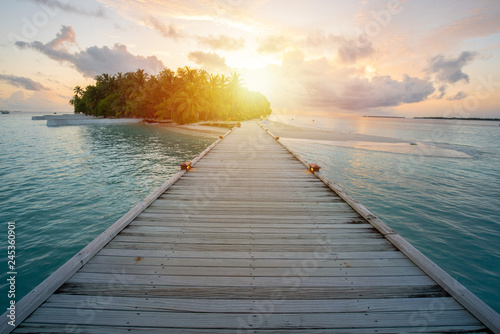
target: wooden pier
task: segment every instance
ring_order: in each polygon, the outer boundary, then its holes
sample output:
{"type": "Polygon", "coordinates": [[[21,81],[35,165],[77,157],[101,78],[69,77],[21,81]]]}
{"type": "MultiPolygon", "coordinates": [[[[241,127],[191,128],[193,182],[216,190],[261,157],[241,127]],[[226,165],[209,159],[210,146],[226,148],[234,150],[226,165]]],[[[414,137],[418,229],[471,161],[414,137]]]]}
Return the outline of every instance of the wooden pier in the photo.
{"type": "MultiPolygon", "coordinates": [[[[217,141],[193,161],[192,168],[178,173],[86,247],[16,305],[17,333],[295,333],[343,333],[500,332],[500,316],[419,252],[401,237],[318,172],[311,172],[304,163],[270,134],[255,123],[247,122],[217,141]]],[[[0,329],[2,333],[13,330],[4,313],[0,329]]]]}

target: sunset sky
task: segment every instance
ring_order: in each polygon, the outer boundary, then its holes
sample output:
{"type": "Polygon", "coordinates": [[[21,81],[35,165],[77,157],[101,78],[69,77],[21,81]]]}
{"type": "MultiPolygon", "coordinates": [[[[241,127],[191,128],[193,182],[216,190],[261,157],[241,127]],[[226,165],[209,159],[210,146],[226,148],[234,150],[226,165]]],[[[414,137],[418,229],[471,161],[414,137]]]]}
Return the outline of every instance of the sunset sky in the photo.
{"type": "Polygon", "coordinates": [[[275,113],[343,116],[354,115],[500,117],[500,0],[456,0],[361,1],[333,0],[97,0],[78,1],[62,0],[2,0],[0,28],[0,110],[72,112],[72,107],[68,103],[74,86],[92,84],[96,74],[134,71],[141,67],[151,74],[157,74],[165,67],[176,69],[185,65],[221,73],[240,72],[248,88],[260,91],[267,96],[275,113]]]}

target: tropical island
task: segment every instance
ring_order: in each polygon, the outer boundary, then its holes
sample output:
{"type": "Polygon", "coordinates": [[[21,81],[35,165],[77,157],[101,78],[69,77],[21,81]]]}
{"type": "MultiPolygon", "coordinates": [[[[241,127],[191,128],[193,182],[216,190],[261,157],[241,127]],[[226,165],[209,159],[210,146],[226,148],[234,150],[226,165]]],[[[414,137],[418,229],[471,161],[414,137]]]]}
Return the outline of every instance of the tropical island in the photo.
{"type": "Polygon", "coordinates": [[[228,76],[221,74],[210,74],[204,70],[186,67],[180,68],[175,72],[167,68],[157,75],[148,75],[144,70],[140,69],[135,72],[119,73],[115,75],[104,74],[95,76],[96,83],[85,88],[78,86],[74,87],[74,97],[68,102],[74,106],[74,112],[99,117],[110,117],[141,118],[151,120],[165,120],[170,119],[179,124],[192,123],[211,120],[226,121],[239,121],[269,116],[271,112],[270,103],[263,94],[249,90],[245,87],[239,74],[235,72],[228,76]]]}

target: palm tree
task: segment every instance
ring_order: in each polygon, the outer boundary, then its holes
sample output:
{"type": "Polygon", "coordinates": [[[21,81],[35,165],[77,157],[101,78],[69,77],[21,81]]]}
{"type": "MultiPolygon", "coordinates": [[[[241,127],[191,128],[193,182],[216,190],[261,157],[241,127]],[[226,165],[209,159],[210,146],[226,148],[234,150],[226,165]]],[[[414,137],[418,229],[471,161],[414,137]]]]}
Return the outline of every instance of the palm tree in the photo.
{"type": "Polygon", "coordinates": [[[207,119],[213,120],[217,118],[220,118],[226,114],[226,104],[224,103],[225,95],[224,95],[228,81],[228,78],[221,74],[213,75],[212,73],[208,78],[208,92],[207,97],[209,102],[208,107],[207,119]]]}
{"type": "Polygon", "coordinates": [[[174,104],[172,100],[172,97],[180,85],[180,80],[178,76],[171,69],[166,68],[155,77],[158,82],[159,88],[159,92],[160,96],[154,108],[156,111],[155,115],[160,119],[171,119],[174,112],[174,104]]]}
{"type": "Polygon", "coordinates": [[[78,106],[81,100],[84,93],[84,90],[79,86],[75,86],[74,90],[74,94],[73,98],[70,99],[69,104],[73,106],[74,106],[74,112],[77,113],[81,110],[81,107],[78,106]]]}
{"type": "Polygon", "coordinates": [[[208,105],[207,101],[205,97],[202,90],[197,89],[197,87],[193,85],[188,85],[184,87],[186,88],[176,92],[173,97],[173,102],[175,103],[176,107],[173,117],[174,121],[181,124],[188,123],[197,122],[200,118],[200,114],[207,109],[208,105]]]}
{"type": "Polygon", "coordinates": [[[240,74],[236,72],[232,72],[228,80],[227,89],[228,87],[228,96],[230,104],[230,113],[231,117],[238,117],[241,112],[240,107],[241,109],[240,103],[239,103],[242,96],[243,85],[243,81],[241,78],[240,74]]]}
{"type": "Polygon", "coordinates": [[[75,86],[74,90],[73,90],[75,94],[75,97],[80,98],[81,98],[84,92],[84,90],[80,87],[82,86],[75,86]]]}

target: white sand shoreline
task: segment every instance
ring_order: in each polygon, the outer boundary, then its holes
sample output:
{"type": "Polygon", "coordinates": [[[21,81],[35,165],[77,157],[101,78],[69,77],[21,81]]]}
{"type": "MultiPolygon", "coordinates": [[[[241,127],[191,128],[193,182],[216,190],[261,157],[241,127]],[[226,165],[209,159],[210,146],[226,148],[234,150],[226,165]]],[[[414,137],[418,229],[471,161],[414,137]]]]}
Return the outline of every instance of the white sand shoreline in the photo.
{"type": "Polygon", "coordinates": [[[223,135],[229,131],[230,129],[222,127],[209,126],[196,124],[189,124],[181,125],[173,123],[168,123],[164,124],[158,123],[150,123],[150,125],[164,127],[177,132],[185,134],[198,135],[205,135],[210,137],[217,138],[221,135],[223,135]]]}
{"type": "Polygon", "coordinates": [[[274,122],[271,122],[265,125],[274,135],[278,136],[285,142],[299,142],[350,148],[391,153],[423,156],[453,158],[472,158],[472,156],[460,151],[420,142],[413,142],[394,138],[341,132],[310,128],[306,128],[274,122]]]}
{"type": "Polygon", "coordinates": [[[313,144],[317,144],[366,150],[400,154],[404,154],[434,157],[457,158],[472,158],[472,156],[460,151],[438,147],[438,146],[426,144],[419,142],[413,144],[405,143],[370,142],[368,141],[347,141],[349,140],[339,141],[316,140],[293,138],[279,138],[286,143],[301,142],[307,142],[313,144]]]}
{"type": "Polygon", "coordinates": [[[370,135],[366,135],[353,133],[346,133],[335,131],[311,128],[302,127],[280,123],[275,122],[271,122],[263,126],[268,129],[277,136],[284,138],[291,138],[315,140],[340,141],[360,141],[384,143],[406,143],[410,144],[412,142],[394,138],[370,135]]]}

